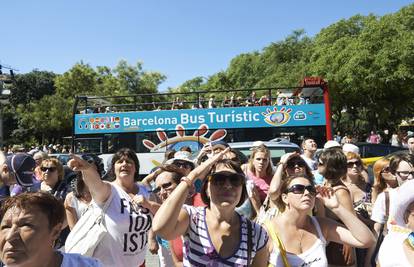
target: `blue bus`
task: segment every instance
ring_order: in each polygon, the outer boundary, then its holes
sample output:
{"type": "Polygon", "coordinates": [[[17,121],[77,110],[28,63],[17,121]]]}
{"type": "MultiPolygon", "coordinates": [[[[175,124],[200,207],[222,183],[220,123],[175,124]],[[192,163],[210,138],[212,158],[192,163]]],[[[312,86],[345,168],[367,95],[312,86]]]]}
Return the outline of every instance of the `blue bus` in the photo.
{"type": "Polygon", "coordinates": [[[292,142],[299,144],[304,137],[312,137],[321,147],[326,140],[332,139],[332,134],[328,86],[324,80],[318,77],[308,77],[303,80],[299,86],[287,88],[265,88],[200,91],[188,93],[167,93],[104,97],[98,96],[77,96],[73,108],[72,152],[84,152],[101,154],[104,158],[123,147],[128,147],[135,150],[141,163],[141,174],[146,174],[155,166],[161,162],[166,149],[178,149],[183,146],[189,146],[193,152],[197,151],[207,142],[218,140],[229,142],[253,141],[260,140],[265,141],[280,137],[286,138],[292,142]]]}

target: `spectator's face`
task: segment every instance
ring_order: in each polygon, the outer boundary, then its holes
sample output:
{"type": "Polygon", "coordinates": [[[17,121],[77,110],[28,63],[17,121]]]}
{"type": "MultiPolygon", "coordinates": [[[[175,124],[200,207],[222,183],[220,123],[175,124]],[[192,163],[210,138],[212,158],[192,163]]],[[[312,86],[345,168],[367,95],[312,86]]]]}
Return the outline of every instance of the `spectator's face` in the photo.
{"type": "Polygon", "coordinates": [[[33,208],[28,211],[13,207],[6,212],[1,222],[0,233],[0,247],[1,259],[4,264],[8,266],[40,266],[43,261],[44,264],[53,250],[54,241],[56,240],[59,235],[61,224],[56,225],[53,229],[49,229],[49,224],[47,216],[37,208],[33,208]]]}
{"type": "Polygon", "coordinates": [[[226,166],[217,165],[214,176],[209,177],[209,183],[207,188],[211,203],[213,203],[217,206],[224,207],[230,207],[235,208],[239,202],[242,194],[243,179],[244,179],[241,175],[237,174],[234,170],[226,166]]]}
{"type": "Polygon", "coordinates": [[[269,163],[269,160],[266,154],[267,153],[261,152],[256,152],[253,159],[253,165],[256,171],[258,172],[265,171],[269,163]]]}
{"type": "Polygon", "coordinates": [[[313,153],[314,152],[317,150],[317,146],[316,142],[312,139],[307,139],[304,144],[303,146],[303,150],[306,150],[313,153]]]}
{"type": "Polygon", "coordinates": [[[407,223],[406,221],[407,228],[408,228],[412,231],[414,231],[414,202],[412,202],[408,205],[407,210],[407,223]]]}
{"type": "Polygon", "coordinates": [[[349,159],[347,162],[347,174],[351,176],[360,175],[362,170],[362,162],[358,159],[349,159]]]}
{"type": "Polygon", "coordinates": [[[11,185],[16,184],[16,180],[15,173],[9,170],[6,164],[3,164],[1,172],[1,182],[6,185],[10,186],[11,185]]]}
{"type": "Polygon", "coordinates": [[[34,158],[36,165],[36,166],[40,166],[41,163],[43,159],[41,156],[35,156],[34,158]]]}
{"type": "Polygon", "coordinates": [[[408,139],[407,142],[407,143],[410,153],[413,153],[414,151],[414,137],[412,137],[408,139]]]}
{"type": "Polygon", "coordinates": [[[52,162],[42,162],[40,169],[42,173],[42,181],[46,182],[48,184],[53,185],[57,183],[58,181],[58,173],[57,166],[52,162]]]}
{"type": "Polygon", "coordinates": [[[299,177],[292,180],[289,184],[287,188],[287,192],[284,193],[282,197],[283,200],[287,206],[290,206],[300,210],[304,210],[313,209],[315,202],[316,190],[307,179],[299,177]]]}
{"type": "Polygon", "coordinates": [[[414,168],[413,167],[409,162],[405,161],[401,161],[398,166],[398,167],[395,172],[395,175],[400,184],[407,180],[409,180],[413,179],[414,168]]]}
{"type": "Polygon", "coordinates": [[[298,157],[295,157],[288,160],[286,168],[286,172],[287,172],[289,176],[292,175],[304,175],[305,173],[305,169],[306,163],[302,158],[298,157]]]}
{"type": "Polygon", "coordinates": [[[117,179],[126,179],[134,181],[135,171],[136,173],[136,168],[135,164],[133,160],[125,156],[116,161],[114,165],[114,170],[116,178],[117,179]]]}
{"type": "Polygon", "coordinates": [[[171,193],[177,186],[173,179],[173,173],[164,171],[160,174],[157,177],[155,182],[156,186],[155,191],[161,200],[164,202],[168,197],[171,193]]]}
{"type": "Polygon", "coordinates": [[[320,159],[319,158],[318,165],[318,173],[322,175],[323,176],[325,176],[326,172],[326,166],[324,162],[320,159]]]}

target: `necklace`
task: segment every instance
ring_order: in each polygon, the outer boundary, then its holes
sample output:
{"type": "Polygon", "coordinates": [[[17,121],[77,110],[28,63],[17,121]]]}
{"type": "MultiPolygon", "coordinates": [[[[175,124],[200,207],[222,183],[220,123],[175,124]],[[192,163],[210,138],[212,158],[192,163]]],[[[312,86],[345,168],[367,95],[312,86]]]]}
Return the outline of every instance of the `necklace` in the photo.
{"type": "Polygon", "coordinates": [[[300,233],[299,243],[300,253],[303,253],[302,245],[302,241],[304,234],[305,231],[302,229],[298,229],[298,230],[300,233]]]}

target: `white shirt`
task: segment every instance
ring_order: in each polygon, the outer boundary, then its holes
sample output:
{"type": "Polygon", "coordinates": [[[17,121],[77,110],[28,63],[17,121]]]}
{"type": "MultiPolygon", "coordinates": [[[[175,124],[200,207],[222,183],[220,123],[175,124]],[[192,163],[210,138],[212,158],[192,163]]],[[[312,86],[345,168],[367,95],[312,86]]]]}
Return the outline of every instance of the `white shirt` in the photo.
{"type": "MultiPolygon", "coordinates": [[[[89,257],[80,255],[81,254],[68,253],[60,252],[63,257],[60,267],[101,267],[102,265],[100,261],[94,258],[89,257]]],[[[5,267],[7,267],[6,264],[5,267]]]]}
{"type": "Polygon", "coordinates": [[[94,258],[83,256],[79,254],[65,253],[61,253],[63,256],[61,267],[80,267],[78,266],[87,267],[101,267],[102,265],[100,261],[94,258]]]}
{"type": "Polygon", "coordinates": [[[409,231],[408,233],[394,232],[390,232],[384,239],[381,245],[378,255],[378,259],[380,267],[407,267],[411,266],[404,252],[403,247],[403,241],[407,238],[409,231]]]}
{"type": "MultiPolygon", "coordinates": [[[[318,221],[315,217],[311,216],[311,220],[315,227],[317,231],[318,237],[314,244],[309,249],[298,255],[286,252],[286,256],[290,266],[305,266],[320,267],[324,267],[328,266],[328,263],[326,253],[326,247],[327,243],[323,235],[318,221]]],[[[276,240],[272,240],[273,244],[273,249],[269,257],[269,266],[284,266],[281,254],[276,240]]]]}
{"type": "Polygon", "coordinates": [[[301,157],[307,164],[312,171],[318,170],[317,169],[318,165],[316,160],[314,157],[313,159],[309,158],[302,154],[301,157]]]}
{"type": "MultiPolygon", "coordinates": [[[[131,197],[121,188],[115,184],[111,184],[111,193],[113,196],[105,215],[105,222],[108,232],[100,243],[96,248],[93,257],[101,260],[103,266],[114,267],[124,267],[139,266],[144,263],[147,249],[148,237],[148,233],[152,224],[152,215],[149,210],[141,207],[136,209],[131,205],[132,201],[131,197]]],[[[144,187],[139,186],[139,193],[147,197],[147,192],[144,187]]]]}
{"type": "MultiPolygon", "coordinates": [[[[385,220],[386,214],[385,195],[384,191],[378,195],[378,196],[373,206],[371,215],[371,219],[376,222],[382,224],[386,223],[385,220]]],[[[393,220],[395,212],[395,199],[397,198],[398,190],[399,189],[389,189],[389,203],[390,201],[389,208],[389,219],[387,224],[387,228],[390,229],[391,225],[388,223],[393,220]]]]}

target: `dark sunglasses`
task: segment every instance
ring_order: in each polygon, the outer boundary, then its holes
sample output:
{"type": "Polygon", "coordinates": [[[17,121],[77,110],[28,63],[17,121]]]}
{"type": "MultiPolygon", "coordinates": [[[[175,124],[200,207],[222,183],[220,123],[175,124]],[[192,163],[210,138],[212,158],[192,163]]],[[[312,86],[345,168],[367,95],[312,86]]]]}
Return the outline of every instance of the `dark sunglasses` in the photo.
{"type": "Polygon", "coordinates": [[[193,164],[189,163],[191,162],[183,161],[175,161],[172,163],[178,167],[183,168],[193,168],[193,164]]]}
{"type": "Polygon", "coordinates": [[[354,165],[357,167],[361,167],[362,165],[360,161],[351,161],[347,162],[347,168],[351,168],[355,166],[354,165]]]}
{"type": "Polygon", "coordinates": [[[407,177],[411,174],[414,178],[414,171],[396,171],[396,173],[400,176],[405,177],[407,177]]]}
{"type": "Polygon", "coordinates": [[[41,171],[43,172],[50,171],[48,172],[53,172],[57,170],[57,168],[55,167],[42,167],[44,166],[40,167],[41,171]]]}
{"type": "Polygon", "coordinates": [[[226,179],[233,187],[237,187],[240,186],[244,184],[245,179],[244,175],[229,172],[223,173],[225,172],[218,172],[220,173],[215,173],[209,176],[208,179],[213,185],[218,186],[224,186],[226,182],[226,179]]]}
{"type": "Polygon", "coordinates": [[[390,168],[388,167],[386,167],[382,169],[380,173],[389,173],[390,172],[390,168]]]}
{"type": "Polygon", "coordinates": [[[161,190],[161,188],[164,189],[164,190],[169,188],[172,184],[172,182],[168,182],[168,183],[163,184],[159,187],[154,188],[152,191],[154,193],[159,193],[161,190]]]}
{"type": "Polygon", "coordinates": [[[304,161],[296,160],[290,160],[292,161],[288,161],[286,166],[288,167],[286,168],[292,169],[296,167],[296,166],[304,168],[302,167],[306,167],[305,166],[306,163],[304,161]]]}
{"type": "Polygon", "coordinates": [[[306,189],[311,195],[315,196],[317,193],[316,188],[312,185],[307,185],[307,186],[300,184],[295,184],[288,188],[287,190],[288,194],[290,192],[296,194],[303,194],[305,191],[306,189]]]}

